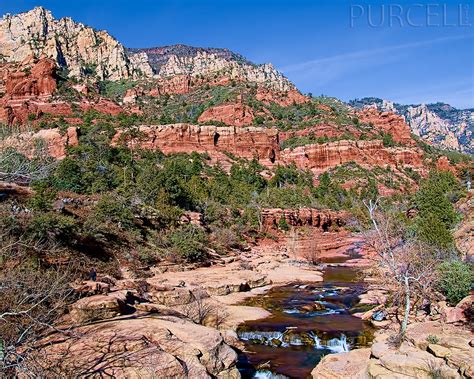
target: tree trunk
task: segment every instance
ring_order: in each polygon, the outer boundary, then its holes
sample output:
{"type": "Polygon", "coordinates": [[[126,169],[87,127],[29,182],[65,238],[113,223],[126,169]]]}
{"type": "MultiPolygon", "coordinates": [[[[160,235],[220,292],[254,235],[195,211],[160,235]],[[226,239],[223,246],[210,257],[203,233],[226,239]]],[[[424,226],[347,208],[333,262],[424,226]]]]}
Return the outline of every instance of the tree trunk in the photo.
{"type": "Polygon", "coordinates": [[[407,276],[406,275],[404,279],[405,299],[405,307],[404,316],[401,327],[400,334],[401,337],[404,337],[406,332],[408,321],[410,310],[410,295],[411,295],[410,291],[409,280],[407,276]]]}

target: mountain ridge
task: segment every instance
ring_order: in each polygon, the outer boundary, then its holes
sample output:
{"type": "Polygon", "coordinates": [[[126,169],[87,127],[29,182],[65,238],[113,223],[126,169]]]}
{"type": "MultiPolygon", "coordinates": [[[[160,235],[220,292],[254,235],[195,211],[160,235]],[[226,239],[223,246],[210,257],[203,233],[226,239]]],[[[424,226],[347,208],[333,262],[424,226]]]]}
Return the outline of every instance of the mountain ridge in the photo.
{"type": "Polygon", "coordinates": [[[459,151],[470,154],[474,154],[474,143],[473,139],[474,129],[474,108],[458,109],[444,102],[440,102],[425,104],[411,104],[409,105],[401,104],[375,97],[365,97],[367,98],[355,99],[349,102],[350,105],[359,109],[366,107],[375,107],[382,111],[390,111],[402,115],[405,119],[414,134],[426,141],[446,149],[459,151]]]}
{"type": "Polygon", "coordinates": [[[194,76],[209,75],[218,72],[227,74],[233,79],[241,78],[280,90],[288,90],[296,87],[270,64],[255,64],[239,54],[224,48],[208,48],[194,47],[181,44],[160,47],[142,48],[127,48],[106,31],[94,29],[68,17],[57,19],[53,17],[52,12],[42,7],[37,7],[32,10],[15,15],[6,14],[0,21],[0,58],[7,62],[20,62],[32,55],[38,58],[43,55],[54,60],[59,66],[67,69],[70,77],[84,78],[95,74],[100,80],[110,80],[115,81],[124,79],[155,78],[177,75],[187,75],[194,76]]]}

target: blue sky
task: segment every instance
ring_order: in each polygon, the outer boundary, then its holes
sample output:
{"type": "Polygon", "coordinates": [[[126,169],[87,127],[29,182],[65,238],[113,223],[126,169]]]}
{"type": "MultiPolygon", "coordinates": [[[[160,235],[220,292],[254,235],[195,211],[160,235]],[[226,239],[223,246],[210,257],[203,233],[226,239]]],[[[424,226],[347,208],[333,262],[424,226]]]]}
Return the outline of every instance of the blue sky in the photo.
{"type": "Polygon", "coordinates": [[[380,97],[403,103],[417,103],[443,101],[460,108],[474,108],[474,4],[473,0],[437,2],[420,0],[406,1],[286,0],[202,0],[198,1],[182,0],[1,0],[0,13],[17,13],[41,5],[51,10],[56,18],[68,16],[98,29],[106,29],[127,47],[148,47],[179,43],[207,47],[226,47],[242,54],[256,63],[271,62],[296,84],[301,91],[333,96],[346,100],[368,96],[380,97]]]}

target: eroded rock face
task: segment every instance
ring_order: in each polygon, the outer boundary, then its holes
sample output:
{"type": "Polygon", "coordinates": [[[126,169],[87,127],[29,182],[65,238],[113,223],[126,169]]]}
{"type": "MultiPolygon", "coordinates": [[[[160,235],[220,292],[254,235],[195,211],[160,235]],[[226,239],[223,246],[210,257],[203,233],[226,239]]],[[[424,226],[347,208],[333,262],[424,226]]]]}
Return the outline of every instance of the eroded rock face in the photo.
{"type": "Polygon", "coordinates": [[[262,209],[262,216],[264,226],[275,228],[278,227],[280,221],[283,217],[289,226],[311,226],[317,228],[319,228],[324,231],[328,231],[333,226],[340,226],[344,225],[349,217],[349,215],[342,212],[306,208],[294,209],[285,209],[276,208],[272,209],[262,209]]]}
{"type": "Polygon", "coordinates": [[[241,126],[252,125],[254,118],[254,113],[252,109],[248,106],[239,102],[234,103],[228,103],[214,106],[207,109],[198,117],[198,122],[205,123],[213,121],[218,122],[222,122],[227,125],[237,126],[241,126]]]}
{"type": "MultiPolygon", "coordinates": [[[[122,45],[105,31],[97,31],[80,23],[75,22],[70,18],[55,19],[49,11],[40,6],[28,12],[15,15],[6,15],[0,22],[0,54],[9,62],[20,62],[30,55],[39,57],[43,55],[53,60],[60,66],[68,68],[70,76],[83,77],[91,71],[101,79],[117,80],[131,77],[137,75],[138,71],[130,62],[122,45]]],[[[141,62],[140,67],[142,71],[146,71],[143,67],[145,63],[141,62]]]]}
{"type": "MultiPolygon", "coordinates": [[[[254,157],[271,165],[271,160],[276,160],[278,152],[278,134],[277,130],[255,127],[241,128],[229,127],[201,126],[186,124],[173,124],[160,126],[143,126],[138,129],[145,136],[135,143],[139,143],[142,148],[154,150],[158,149],[167,154],[185,152],[189,153],[194,151],[200,153],[208,152],[211,157],[221,158],[225,157],[224,152],[228,152],[242,158],[253,159],[254,157]]],[[[121,143],[122,132],[119,131],[112,139],[113,144],[121,143]]]]}
{"type": "Polygon", "coordinates": [[[294,162],[298,167],[303,168],[312,169],[316,171],[323,171],[342,164],[353,161],[363,166],[367,165],[371,166],[375,165],[385,167],[390,166],[403,165],[413,167],[419,167],[423,166],[423,153],[417,149],[403,148],[387,148],[383,146],[383,142],[379,140],[361,141],[342,140],[340,141],[302,146],[291,149],[286,149],[280,152],[280,159],[288,163],[294,162]]]}
{"type": "Polygon", "coordinates": [[[175,76],[208,77],[216,76],[233,80],[253,82],[279,91],[287,91],[293,89],[294,85],[270,64],[263,64],[259,65],[253,64],[245,59],[245,58],[226,49],[206,48],[198,48],[182,45],[174,45],[170,46],[144,49],[131,49],[129,53],[132,60],[139,60],[134,56],[137,54],[146,55],[150,63],[157,78],[167,78],[175,76]]]}
{"type": "MultiPolygon", "coordinates": [[[[452,129],[452,126],[449,121],[441,118],[434,112],[429,109],[427,105],[421,104],[422,105],[408,107],[405,116],[408,122],[409,122],[414,134],[423,138],[424,139],[441,147],[449,149],[462,150],[459,141],[458,137],[452,129]]],[[[457,132],[461,135],[466,125],[462,125],[457,132]]]]}
{"type": "Polygon", "coordinates": [[[0,141],[0,148],[4,148],[11,147],[16,149],[31,159],[35,154],[37,150],[38,144],[43,147],[50,156],[57,159],[63,159],[66,155],[66,148],[69,146],[78,146],[78,138],[77,129],[74,127],[69,127],[64,134],[57,128],[55,129],[44,129],[37,132],[27,132],[11,136],[8,137],[0,141]]]}
{"type": "Polygon", "coordinates": [[[75,329],[70,338],[66,338],[62,335],[48,338],[49,345],[42,352],[46,357],[42,364],[51,367],[59,365],[62,373],[67,373],[73,377],[80,376],[99,375],[117,378],[148,378],[152,377],[167,378],[208,378],[215,377],[240,378],[236,367],[237,353],[225,343],[222,336],[217,330],[199,325],[171,316],[163,316],[157,317],[147,316],[131,319],[113,320],[75,329]]]}
{"type": "Polygon", "coordinates": [[[56,65],[54,61],[50,59],[44,58],[31,65],[27,64],[21,65],[18,70],[11,72],[10,70],[6,76],[6,84],[5,88],[6,96],[12,99],[35,97],[36,96],[49,96],[53,94],[57,86],[55,74],[56,70],[56,65]]]}
{"type": "Polygon", "coordinates": [[[302,94],[298,91],[296,89],[292,89],[284,92],[280,91],[276,91],[263,87],[259,87],[257,90],[256,99],[266,104],[275,103],[283,107],[290,106],[294,104],[302,104],[310,101],[310,99],[302,94]]]}
{"type": "Polygon", "coordinates": [[[374,107],[368,107],[357,113],[360,122],[373,125],[374,129],[383,131],[392,135],[394,141],[406,144],[413,145],[414,141],[411,137],[411,132],[410,128],[402,116],[396,114],[391,112],[382,112],[374,107]]]}
{"type": "Polygon", "coordinates": [[[474,151],[474,139],[472,138],[474,131],[474,111],[471,109],[457,109],[445,103],[410,105],[398,104],[387,100],[372,98],[353,100],[351,104],[358,108],[369,107],[374,107],[385,112],[392,112],[402,115],[413,133],[429,143],[445,149],[453,149],[472,154],[474,151]]]}

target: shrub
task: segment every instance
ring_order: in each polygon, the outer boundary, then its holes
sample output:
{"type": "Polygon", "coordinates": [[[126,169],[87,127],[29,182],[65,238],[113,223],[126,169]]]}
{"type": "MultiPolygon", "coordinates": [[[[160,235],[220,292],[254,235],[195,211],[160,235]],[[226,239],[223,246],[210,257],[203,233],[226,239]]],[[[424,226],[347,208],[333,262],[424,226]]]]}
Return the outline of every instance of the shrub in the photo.
{"type": "Polygon", "coordinates": [[[39,181],[34,183],[33,183],[32,187],[35,192],[28,205],[35,210],[40,211],[47,211],[51,209],[54,201],[56,199],[57,191],[50,187],[48,183],[44,181],[39,181]]]}
{"type": "Polygon", "coordinates": [[[73,234],[76,225],[73,218],[55,213],[49,212],[47,213],[41,213],[34,216],[28,228],[28,233],[34,238],[40,240],[60,239],[65,240],[73,234]]]}
{"type": "Polygon", "coordinates": [[[193,225],[188,225],[184,227],[176,230],[171,233],[167,239],[172,251],[185,260],[189,262],[194,262],[203,261],[207,255],[206,251],[207,237],[203,230],[193,225]]]}
{"type": "Polygon", "coordinates": [[[384,147],[391,147],[395,145],[395,143],[392,135],[388,133],[384,133],[382,137],[384,147]]]}
{"type": "Polygon", "coordinates": [[[287,231],[289,230],[289,226],[287,222],[285,217],[283,215],[279,220],[278,224],[278,228],[283,231],[287,231]]]}
{"type": "Polygon", "coordinates": [[[123,198],[119,196],[115,195],[104,195],[98,202],[95,207],[94,212],[94,216],[96,220],[100,223],[107,223],[111,222],[117,224],[120,228],[125,228],[133,226],[134,217],[132,212],[130,208],[130,204],[123,198]]]}
{"type": "Polygon", "coordinates": [[[70,157],[67,157],[61,161],[57,167],[54,174],[54,179],[53,179],[55,187],[61,190],[68,190],[80,193],[82,192],[83,182],[81,168],[78,161],[70,157]]]}
{"type": "Polygon", "coordinates": [[[470,266],[469,265],[459,261],[453,261],[451,262],[444,262],[438,266],[439,275],[438,284],[439,289],[446,297],[449,303],[453,305],[457,304],[461,300],[468,295],[473,283],[474,277],[470,266]]]}
{"type": "Polygon", "coordinates": [[[429,335],[426,339],[428,343],[433,344],[437,344],[439,343],[439,339],[438,337],[433,335],[429,335]]]}

